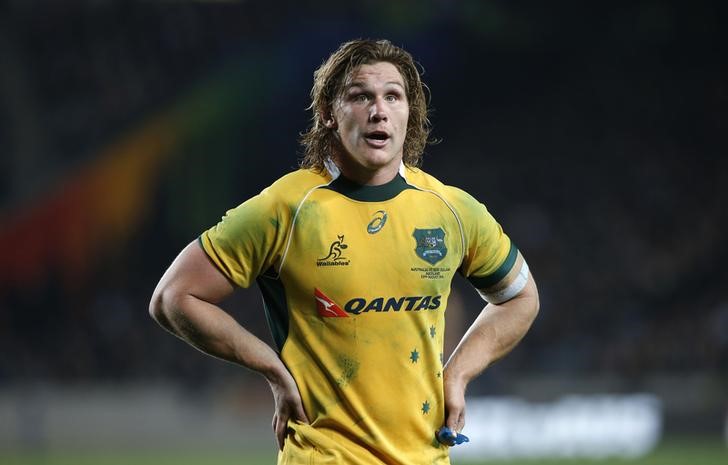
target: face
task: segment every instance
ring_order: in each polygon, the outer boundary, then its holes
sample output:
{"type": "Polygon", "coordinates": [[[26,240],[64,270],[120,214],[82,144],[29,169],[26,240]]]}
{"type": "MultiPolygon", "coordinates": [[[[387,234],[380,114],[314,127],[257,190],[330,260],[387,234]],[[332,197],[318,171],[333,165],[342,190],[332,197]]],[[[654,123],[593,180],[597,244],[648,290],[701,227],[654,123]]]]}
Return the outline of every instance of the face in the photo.
{"type": "Polygon", "coordinates": [[[336,130],[336,135],[340,143],[340,150],[335,155],[336,161],[344,176],[363,184],[381,184],[392,179],[398,172],[403,153],[403,147],[406,135],[409,110],[403,78],[395,66],[387,61],[362,65],[354,70],[341,95],[334,103],[330,117],[324,124],[336,130]]]}

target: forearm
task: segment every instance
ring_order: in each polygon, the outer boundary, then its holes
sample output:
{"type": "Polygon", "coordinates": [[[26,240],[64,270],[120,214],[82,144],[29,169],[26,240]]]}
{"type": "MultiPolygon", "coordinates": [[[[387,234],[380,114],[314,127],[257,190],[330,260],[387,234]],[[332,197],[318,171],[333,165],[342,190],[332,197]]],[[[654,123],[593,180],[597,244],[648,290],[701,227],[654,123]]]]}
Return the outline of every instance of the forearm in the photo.
{"type": "Polygon", "coordinates": [[[169,292],[161,292],[154,303],[157,307],[153,314],[158,323],[164,328],[206,354],[243,366],[260,373],[270,381],[279,382],[287,372],[277,353],[267,344],[241,326],[231,316],[216,305],[205,301],[189,294],[169,292]]]}
{"type": "Polygon", "coordinates": [[[487,304],[463,337],[445,366],[444,379],[446,383],[454,382],[465,386],[491,364],[508,354],[514,348],[527,332],[536,316],[539,308],[538,296],[533,278],[529,278],[526,288],[517,296],[510,300],[501,304],[487,304]]]}

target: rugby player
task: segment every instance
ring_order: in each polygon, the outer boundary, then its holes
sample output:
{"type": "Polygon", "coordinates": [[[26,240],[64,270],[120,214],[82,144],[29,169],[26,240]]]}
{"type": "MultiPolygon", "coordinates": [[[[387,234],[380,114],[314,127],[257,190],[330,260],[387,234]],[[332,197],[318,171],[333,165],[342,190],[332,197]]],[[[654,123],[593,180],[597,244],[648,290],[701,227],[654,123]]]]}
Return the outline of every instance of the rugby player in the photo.
{"type": "Polygon", "coordinates": [[[259,194],[236,207],[184,249],[161,278],[150,303],[150,314],[166,329],[206,353],[254,370],[266,378],[276,401],[272,427],[279,446],[278,464],[448,464],[448,446],[437,440],[437,431],[446,426],[456,434],[465,426],[465,391],[469,382],[515,347],[530,327],[539,308],[537,289],[523,256],[483,204],[458,188],[447,186],[419,168],[430,131],[424,85],[410,53],[385,40],[355,40],[341,45],[315,73],[311,95],[312,125],[301,139],[306,152],[299,169],[280,178],[259,194]],[[447,361],[443,363],[444,316],[455,271],[466,277],[487,303],[447,361]],[[275,344],[272,348],[241,326],[217,305],[239,287],[246,288],[256,282],[260,290],[275,344]]]}

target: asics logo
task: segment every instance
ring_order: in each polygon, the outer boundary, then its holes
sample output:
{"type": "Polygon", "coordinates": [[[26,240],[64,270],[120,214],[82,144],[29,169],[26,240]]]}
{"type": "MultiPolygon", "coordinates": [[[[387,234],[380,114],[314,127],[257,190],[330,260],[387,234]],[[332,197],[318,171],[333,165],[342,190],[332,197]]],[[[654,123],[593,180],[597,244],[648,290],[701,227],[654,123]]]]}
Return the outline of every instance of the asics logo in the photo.
{"type": "Polygon", "coordinates": [[[367,232],[370,234],[374,234],[380,231],[384,226],[386,222],[387,218],[387,214],[384,210],[380,210],[374,213],[374,217],[367,226],[367,232]]]}

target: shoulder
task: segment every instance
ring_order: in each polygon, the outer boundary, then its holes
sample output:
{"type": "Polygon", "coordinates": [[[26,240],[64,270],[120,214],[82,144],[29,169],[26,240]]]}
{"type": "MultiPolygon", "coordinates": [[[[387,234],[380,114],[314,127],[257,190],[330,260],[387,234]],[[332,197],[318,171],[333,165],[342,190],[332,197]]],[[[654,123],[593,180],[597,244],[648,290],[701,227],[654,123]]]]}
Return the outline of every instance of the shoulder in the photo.
{"type": "Polygon", "coordinates": [[[299,169],[284,175],[265,188],[257,195],[249,199],[238,207],[243,207],[247,205],[254,205],[258,208],[261,208],[279,211],[279,214],[286,215],[290,212],[295,210],[309,192],[318,187],[323,186],[329,183],[331,179],[327,172],[320,173],[309,169],[299,169]]]}
{"type": "Polygon", "coordinates": [[[300,169],[283,176],[264,189],[258,194],[246,200],[242,203],[227,211],[222,219],[224,223],[232,225],[249,226],[264,218],[271,217],[270,222],[277,224],[284,224],[291,216],[308,192],[321,185],[326,185],[329,181],[326,173],[317,173],[311,170],[300,169]]]}
{"type": "Polygon", "coordinates": [[[405,167],[405,176],[407,183],[419,189],[437,192],[442,191],[446,186],[439,180],[423,170],[419,168],[405,167]]]}
{"type": "Polygon", "coordinates": [[[468,211],[475,209],[482,208],[482,204],[471,195],[465,191],[457,187],[445,184],[435,177],[418,168],[406,168],[406,175],[407,183],[418,189],[431,192],[439,196],[454,208],[459,211],[463,210],[468,211]]]}
{"type": "Polygon", "coordinates": [[[281,177],[260,193],[266,195],[277,200],[289,203],[296,203],[302,199],[305,195],[313,189],[329,183],[331,179],[327,172],[319,172],[309,169],[299,169],[281,177]]]}

